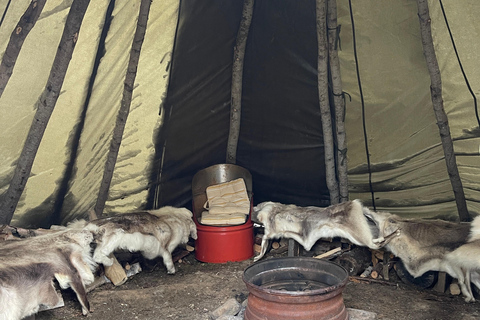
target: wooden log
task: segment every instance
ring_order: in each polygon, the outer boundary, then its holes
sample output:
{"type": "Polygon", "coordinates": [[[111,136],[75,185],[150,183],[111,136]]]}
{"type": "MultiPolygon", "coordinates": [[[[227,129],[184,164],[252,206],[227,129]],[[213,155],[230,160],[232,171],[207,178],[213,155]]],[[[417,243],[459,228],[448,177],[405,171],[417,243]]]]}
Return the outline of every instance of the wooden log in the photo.
{"type": "Polygon", "coordinates": [[[437,281],[434,286],[433,289],[433,290],[437,292],[444,293],[446,290],[446,273],[444,272],[439,272],[437,281]]]}
{"type": "MultiPolygon", "coordinates": [[[[86,288],[86,292],[88,293],[101,286],[107,283],[111,282],[103,273],[100,277],[96,277],[93,282],[87,287],[86,288]]],[[[137,262],[132,265],[128,265],[128,269],[126,273],[127,277],[129,278],[134,275],[142,271],[142,269],[140,265],[141,264],[137,262]]]]}
{"type": "Polygon", "coordinates": [[[127,279],[127,276],[125,271],[116,258],[112,253],[108,257],[113,259],[113,264],[110,266],[105,266],[105,275],[115,286],[119,286],[125,283],[127,279]]]}
{"type": "Polygon", "coordinates": [[[273,243],[272,241],[272,249],[278,249],[280,246],[279,242],[274,241],[273,243]]]}
{"type": "Polygon", "coordinates": [[[360,275],[361,278],[364,278],[369,277],[373,269],[373,266],[368,266],[360,275]]]}
{"type": "Polygon", "coordinates": [[[392,263],[390,262],[391,254],[387,252],[384,252],[383,255],[383,266],[382,275],[385,280],[389,280],[389,272],[392,266],[392,263]]]}
{"type": "Polygon", "coordinates": [[[88,286],[86,288],[86,293],[88,293],[110,281],[105,275],[103,275],[99,277],[96,277],[92,283],[88,286]]]}
{"type": "Polygon", "coordinates": [[[358,276],[362,272],[370,265],[371,261],[371,257],[370,252],[367,248],[363,247],[356,247],[350,251],[343,254],[334,260],[337,263],[344,267],[350,275],[358,276]]]}
{"type": "Polygon", "coordinates": [[[300,246],[295,240],[291,239],[289,239],[288,242],[288,255],[289,257],[294,256],[299,256],[300,254],[300,246]]]}
{"type": "Polygon", "coordinates": [[[449,289],[451,295],[459,295],[461,294],[461,290],[459,286],[458,282],[455,282],[450,284],[449,289]]]}
{"type": "Polygon", "coordinates": [[[381,279],[384,277],[382,276],[383,270],[383,266],[384,266],[383,262],[378,262],[373,268],[371,274],[370,273],[371,278],[376,279],[380,278],[381,279]]]}
{"type": "Polygon", "coordinates": [[[384,256],[384,252],[379,250],[371,250],[372,254],[372,261],[373,265],[376,265],[379,261],[383,261],[384,256]]]}

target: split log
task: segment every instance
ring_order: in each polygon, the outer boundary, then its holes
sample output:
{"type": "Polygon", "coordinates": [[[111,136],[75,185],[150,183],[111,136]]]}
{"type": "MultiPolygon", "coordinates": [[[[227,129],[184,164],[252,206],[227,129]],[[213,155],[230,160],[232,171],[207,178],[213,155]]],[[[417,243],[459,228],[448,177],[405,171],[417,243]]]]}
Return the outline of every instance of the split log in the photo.
{"type": "Polygon", "coordinates": [[[176,249],[172,255],[172,260],[174,263],[181,260],[182,259],[187,256],[191,253],[191,251],[179,249],[176,249]]]}
{"type": "Polygon", "coordinates": [[[110,266],[104,266],[105,271],[105,275],[116,287],[125,283],[127,279],[127,275],[124,269],[112,253],[108,257],[113,259],[113,264],[110,266]]]}
{"type": "Polygon", "coordinates": [[[341,247],[338,247],[316,256],[313,257],[317,259],[321,259],[325,258],[330,257],[335,254],[339,252],[341,252],[341,247]]]}
{"type": "Polygon", "coordinates": [[[383,279],[383,268],[384,264],[382,262],[378,262],[373,268],[371,272],[370,277],[374,279],[379,279],[377,278],[383,279]]]}
{"type": "Polygon", "coordinates": [[[444,272],[439,272],[438,274],[438,278],[433,288],[434,291],[444,293],[446,290],[447,281],[446,280],[446,273],[444,272]]]}
{"type": "Polygon", "coordinates": [[[361,278],[364,278],[369,277],[373,269],[373,266],[368,266],[360,275],[361,278]]]}
{"type": "Polygon", "coordinates": [[[376,250],[371,250],[371,258],[373,266],[374,266],[378,263],[383,260],[384,255],[382,251],[376,250]]]}
{"type": "Polygon", "coordinates": [[[390,259],[391,259],[392,255],[390,253],[386,252],[384,252],[383,257],[383,266],[382,275],[385,280],[389,280],[389,272],[390,270],[393,266],[393,264],[390,259]]]}
{"type": "Polygon", "coordinates": [[[88,293],[110,281],[105,275],[101,275],[100,277],[96,277],[92,283],[88,286],[86,288],[86,293],[88,293]]]}
{"type": "MultiPolygon", "coordinates": [[[[101,277],[96,277],[93,283],[92,283],[86,288],[86,292],[88,293],[101,286],[107,283],[112,282],[104,275],[99,276],[101,277]]],[[[137,262],[132,265],[129,265],[129,267],[126,273],[127,277],[129,278],[134,275],[142,271],[142,269],[140,265],[141,264],[137,262]]]]}
{"type": "Polygon", "coordinates": [[[299,243],[293,239],[288,239],[288,251],[287,255],[290,257],[297,256],[299,256],[301,251],[301,248],[299,243]]]}

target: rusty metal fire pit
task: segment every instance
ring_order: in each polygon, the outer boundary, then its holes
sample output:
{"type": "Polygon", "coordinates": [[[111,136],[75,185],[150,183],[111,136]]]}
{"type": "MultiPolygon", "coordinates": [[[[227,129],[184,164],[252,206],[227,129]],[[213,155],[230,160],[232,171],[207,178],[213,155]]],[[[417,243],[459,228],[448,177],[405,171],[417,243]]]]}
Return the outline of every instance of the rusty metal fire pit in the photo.
{"type": "Polygon", "coordinates": [[[301,319],[330,320],[347,320],[348,316],[343,300],[342,292],[348,280],[348,273],[343,267],[332,262],[306,257],[286,257],[265,260],[254,264],[245,269],[243,279],[249,291],[248,301],[245,314],[245,320],[294,320],[301,319]]]}

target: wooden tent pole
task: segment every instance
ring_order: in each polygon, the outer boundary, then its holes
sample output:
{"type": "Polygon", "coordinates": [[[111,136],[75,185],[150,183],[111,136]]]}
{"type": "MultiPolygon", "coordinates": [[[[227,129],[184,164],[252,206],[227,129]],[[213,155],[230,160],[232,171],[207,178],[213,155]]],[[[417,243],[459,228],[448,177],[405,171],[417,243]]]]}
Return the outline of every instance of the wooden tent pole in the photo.
{"type": "Polygon", "coordinates": [[[242,87],[243,75],[244,59],[247,39],[251,23],[253,16],[254,0],[244,0],[242,17],[237,35],[236,42],[234,49],[234,53],[232,71],[231,100],[230,125],[227,147],[226,163],[232,164],[236,164],[236,156],[239,136],[240,132],[242,87]]]}
{"type": "Polygon", "coordinates": [[[431,79],[431,84],[430,88],[433,107],[437,122],[444,152],[447,169],[454,194],[459,215],[460,221],[470,221],[470,216],[467,207],[461,179],[459,173],[458,169],[448,122],[448,118],[443,105],[441,76],[435,52],[431,30],[431,22],[427,0],[417,0],[418,8],[418,12],[423,49],[424,54],[431,79]]]}
{"type": "Polygon", "coordinates": [[[13,72],[14,67],[19,54],[25,40],[31,30],[37,21],[44,7],[46,0],[32,0],[29,6],[21,18],[19,22],[11,34],[9,42],[7,46],[0,65],[0,97],[2,96],[5,88],[13,72]]]}
{"type": "Polygon", "coordinates": [[[325,155],[326,181],[330,194],[330,203],[335,204],[339,203],[339,189],[336,177],[336,173],[334,151],[334,145],[332,125],[332,119],[330,109],[328,90],[328,48],[326,24],[326,0],[316,0],[316,21],[317,31],[318,53],[318,64],[317,68],[318,78],[318,88],[324,144],[325,155]]]}
{"type": "Polygon", "coordinates": [[[141,0],[137,25],[133,40],[126,74],[124,82],[124,86],[123,95],[115,126],[113,132],[109,151],[105,165],[104,172],[94,210],[98,217],[103,216],[103,211],[107,200],[113,174],[118,154],[130,108],[140,54],[145,35],[150,8],[151,4],[151,0],[141,0]]]}
{"type": "Polygon", "coordinates": [[[47,125],[56,104],[77,40],[80,28],[90,0],[74,0],[66,20],[65,26],[50,73],[46,86],[35,107],[36,111],[12,179],[6,192],[1,196],[0,205],[0,224],[10,224],[14,212],[30,175],[34,160],[47,125]]]}
{"type": "Polygon", "coordinates": [[[338,54],[338,44],[340,28],[337,24],[337,7],[336,0],[327,0],[327,16],[328,38],[328,48],[331,83],[333,95],[333,102],[335,110],[335,136],[337,144],[337,149],[336,166],[338,178],[339,190],[339,202],[342,203],[348,200],[349,196],[348,189],[347,158],[347,149],[345,123],[345,101],[342,89],[342,83],[340,69],[340,64],[338,54]]]}

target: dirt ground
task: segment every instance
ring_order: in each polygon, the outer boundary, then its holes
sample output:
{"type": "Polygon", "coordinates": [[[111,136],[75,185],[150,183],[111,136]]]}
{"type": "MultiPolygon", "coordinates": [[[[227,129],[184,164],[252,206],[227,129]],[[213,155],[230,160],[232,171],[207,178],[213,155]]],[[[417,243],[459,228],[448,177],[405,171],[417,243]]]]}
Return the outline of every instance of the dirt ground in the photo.
{"type": "MultiPolygon", "coordinates": [[[[192,253],[175,263],[177,271],[175,275],[168,275],[161,262],[151,271],[145,270],[133,276],[123,285],[116,287],[108,283],[93,290],[87,295],[93,310],[87,317],[82,316],[80,306],[73,292],[68,290],[62,291],[65,302],[64,307],[38,313],[35,318],[39,320],[64,319],[87,319],[91,320],[136,319],[143,320],[164,319],[181,320],[179,319],[200,320],[209,319],[209,313],[219,307],[228,299],[234,297],[241,302],[249,295],[242,278],[244,269],[253,263],[253,259],[240,262],[232,262],[221,264],[202,263],[196,260],[192,253]]],[[[439,293],[430,289],[420,290],[416,287],[402,283],[394,274],[389,284],[348,282],[343,293],[346,308],[358,309],[376,313],[378,319],[404,320],[409,319],[427,320],[434,319],[456,319],[467,320],[480,319],[480,302],[465,303],[461,296],[439,293]]],[[[264,259],[282,256],[286,256],[286,252],[276,254],[268,254],[264,259]]]]}

